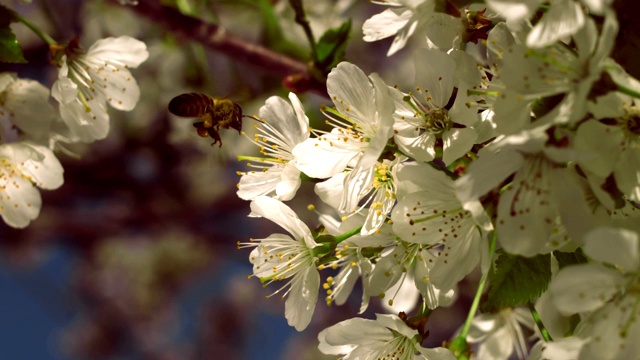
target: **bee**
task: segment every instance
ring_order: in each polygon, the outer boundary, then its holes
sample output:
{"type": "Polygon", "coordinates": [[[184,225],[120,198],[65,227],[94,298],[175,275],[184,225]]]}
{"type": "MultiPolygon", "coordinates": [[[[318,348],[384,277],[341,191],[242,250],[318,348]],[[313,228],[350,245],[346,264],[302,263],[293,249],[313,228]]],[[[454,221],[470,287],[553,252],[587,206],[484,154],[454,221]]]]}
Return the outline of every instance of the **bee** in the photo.
{"type": "Polygon", "coordinates": [[[176,96],[172,99],[168,106],[168,110],[173,114],[182,117],[192,117],[201,120],[193,124],[196,129],[199,136],[204,137],[211,137],[214,141],[212,145],[219,143],[219,147],[223,146],[219,132],[221,128],[227,129],[232,128],[241,133],[243,113],[242,109],[239,105],[228,99],[224,98],[215,98],[205,94],[199,93],[187,93],[176,96]]]}

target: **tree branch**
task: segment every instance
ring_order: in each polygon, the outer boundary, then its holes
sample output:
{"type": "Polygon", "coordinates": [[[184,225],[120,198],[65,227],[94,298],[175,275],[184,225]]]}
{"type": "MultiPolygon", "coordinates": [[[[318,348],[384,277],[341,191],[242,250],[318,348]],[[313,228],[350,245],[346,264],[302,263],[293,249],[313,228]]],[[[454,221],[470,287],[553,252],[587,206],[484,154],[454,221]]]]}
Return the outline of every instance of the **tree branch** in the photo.
{"type": "Polygon", "coordinates": [[[177,9],[163,5],[156,0],[139,0],[138,6],[129,6],[129,8],[141,15],[189,39],[200,43],[207,48],[220,52],[236,60],[250,64],[276,75],[282,76],[286,85],[294,90],[300,91],[311,90],[322,93],[326,93],[325,85],[312,77],[306,63],[275,52],[258,44],[246,41],[231,34],[223,27],[205,22],[200,19],[180,13],[177,9]]]}

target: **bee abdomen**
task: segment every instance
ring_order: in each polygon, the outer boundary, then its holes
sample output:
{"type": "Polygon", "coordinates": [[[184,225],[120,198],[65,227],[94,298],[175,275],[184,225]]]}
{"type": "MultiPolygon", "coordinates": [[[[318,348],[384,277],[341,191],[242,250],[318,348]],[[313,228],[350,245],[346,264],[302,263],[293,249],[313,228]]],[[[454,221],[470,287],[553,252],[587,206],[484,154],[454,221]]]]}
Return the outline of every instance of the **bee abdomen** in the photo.
{"type": "Polygon", "coordinates": [[[171,100],[168,106],[169,111],[175,115],[183,117],[201,117],[210,112],[214,105],[214,98],[202,93],[189,93],[187,94],[182,94],[175,97],[171,100]]]}

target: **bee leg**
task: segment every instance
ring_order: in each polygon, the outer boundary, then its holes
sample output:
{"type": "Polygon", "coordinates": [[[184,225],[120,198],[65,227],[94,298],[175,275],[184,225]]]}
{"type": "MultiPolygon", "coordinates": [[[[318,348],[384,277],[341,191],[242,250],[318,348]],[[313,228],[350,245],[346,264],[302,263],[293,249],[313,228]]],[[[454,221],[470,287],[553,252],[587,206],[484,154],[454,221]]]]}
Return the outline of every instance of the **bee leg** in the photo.
{"type": "Polygon", "coordinates": [[[204,122],[197,122],[192,125],[196,128],[196,129],[199,136],[202,137],[208,137],[209,135],[208,129],[204,126],[204,122]]]}
{"type": "Polygon", "coordinates": [[[212,146],[216,144],[217,143],[219,143],[219,147],[223,146],[222,145],[221,138],[216,128],[212,127],[207,129],[208,131],[209,136],[214,139],[214,143],[213,141],[212,146]]]}

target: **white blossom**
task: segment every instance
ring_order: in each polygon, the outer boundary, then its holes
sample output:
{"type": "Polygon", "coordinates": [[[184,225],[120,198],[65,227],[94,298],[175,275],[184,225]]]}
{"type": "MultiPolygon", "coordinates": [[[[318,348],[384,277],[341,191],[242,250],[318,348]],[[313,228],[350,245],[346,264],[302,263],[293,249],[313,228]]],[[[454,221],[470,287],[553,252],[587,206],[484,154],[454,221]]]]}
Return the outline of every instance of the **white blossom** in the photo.
{"type": "Polygon", "coordinates": [[[424,348],[419,344],[421,340],[418,331],[409,327],[397,315],[389,315],[377,314],[376,320],[357,318],[346,320],[336,324],[322,331],[318,336],[320,343],[319,348],[323,353],[333,355],[346,355],[339,358],[348,360],[365,359],[383,359],[388,358],[402,360],[455,360],[455,356],[446,348],[436,348],[432,349],[424,348]]]}
{"type": "Polygon", "coordinates": [[[302,332],[310,323],[317,301],[320,278],[316,265],[316,256],[313,249],[319,246],[314,240],[310,230],[297,216],[290,208],[281,202],[270,197],[258,196],[251,203],[252,216],[259,216],[269,219],[289,232],[291,236],[283,234],[273,234],[263,239],[252,239],[247,243],[239,243],[238,247],[254,247],[250,255],[250,260],[253,265],[253,274],[263,282],[269,283],[286,280],[286,284],[275,293],[289,287],[283,296],[289,295],[285,305],[285,315],[290,325],[302,332]]]}
{"type": "Polygon", "coordinates": [[[33,220],[38,217],[41,206],[41,196],[36,187],[49,190],[59,188],[63,182],[63,168],[51,150],[44,146],[29,142],[15,142],[6,144],[0,144],[0,215],[8,225],[18,228],[24,228],[33,220]]]}
{"type": "Polygon", "coordinates": [[[129,111],[134,108],[140,97],[140,90],[135,80],[130,73],[129,68],[135,68],[148,58],[148,51],[144,43],[128,36],[121,37],[101,39],[94,43],[86,52],[72,44],[67,48],[67,52],[62,56],[58,77],[52,88],[52,96],[59,102],[61,117],[71,130],[81,141],[90,142],[106,137],[109,129],[109,116],[106,103],[118,110],[129,111]]]}
{"type": "Polygon", "coordinates": [[[279,97],[270,97],[259,111],[260,123],[254,127],[258,130],[254,135],[253,142],[260,147],[260,152],[264,157],[255,159],[249,166],[259,169],[240,173],[242,176],[238,185],[238,196],[245,200],[250,200],[258,196],[270,196],[282,201],[291,200],[300,186],[300,172],[295,165],[294,157],[292,153],[294,147],[308,138],[310,134],[308,121],[301,103],[295,94],[290,93],[289,98],[292,105],[287,104],[285,100],[279,97]]]}

